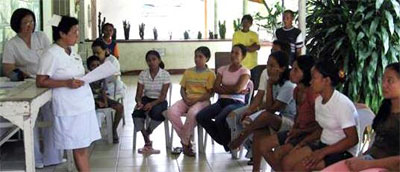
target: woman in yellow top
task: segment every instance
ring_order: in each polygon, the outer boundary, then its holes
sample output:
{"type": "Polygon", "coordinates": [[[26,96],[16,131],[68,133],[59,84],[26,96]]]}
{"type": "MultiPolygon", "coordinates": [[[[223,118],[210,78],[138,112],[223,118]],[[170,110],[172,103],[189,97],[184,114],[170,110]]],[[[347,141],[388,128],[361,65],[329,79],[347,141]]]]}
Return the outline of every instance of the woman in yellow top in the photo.
{"type": "Polygon", "coordinates": [[[195,156],[190,141],[191,136],[192,138],[193,131],[196,125],[196,116],[198,112],[209,105],[210,105],[210,97],[212,93],[212,90],[216,76],[215,76],[214,72],[209,69],[206,64],[210,58],[211,54],[209,48],[202,46],[195,50],[195,55],[194,59],[196,66],[188,69],[184,73],[184,74],[180,83],[181,87],[181,92],[182,99],[177,102],[167,111],[168,117],[171,122],[173,127],[181,139],[181,141],[183,148],[183,153],[188,156],[195,156]],[[182,122],[180,117],[186,113],[186,119],[184,125],[182,122]]]}

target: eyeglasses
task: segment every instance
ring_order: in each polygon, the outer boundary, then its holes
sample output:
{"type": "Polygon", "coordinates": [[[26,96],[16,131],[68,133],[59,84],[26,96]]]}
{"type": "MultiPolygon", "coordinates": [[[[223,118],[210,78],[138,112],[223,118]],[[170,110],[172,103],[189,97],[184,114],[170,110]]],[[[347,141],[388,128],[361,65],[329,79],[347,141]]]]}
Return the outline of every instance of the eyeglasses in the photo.
{"type": "Polygon", "coordinates": [[[33,25],[36,23],[33,21],[29,21],[28,22],[24,22],[20,23],[24,26],[33,25]]]}

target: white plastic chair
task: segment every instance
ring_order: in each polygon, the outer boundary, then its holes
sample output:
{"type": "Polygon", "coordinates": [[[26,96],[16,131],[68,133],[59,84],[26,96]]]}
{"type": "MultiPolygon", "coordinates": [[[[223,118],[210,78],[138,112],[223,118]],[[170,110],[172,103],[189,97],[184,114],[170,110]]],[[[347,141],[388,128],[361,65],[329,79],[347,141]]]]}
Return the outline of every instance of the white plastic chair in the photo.
{"type": "Polygon", "coordinates": [[[112,144],[113,142],[113,130],[112,132],[113,125],[113,121],[115,113],[115,110],[111,108],[98,108],[100,109],[96,109],[96,114],[100,128],[106,136],[105,138],[109,144],[112,144]],[[105,126],[105,128],[104,130],[102,126],[104,122],[105,126]]]}
{"type": "MultiPolygon", "coordinates": [[[[164,121],[165,132],[166,148],[167,151],[171,150],[172,140],[173,135],[171,134],[170,136],[169,131],[169,127],[168,120],[167,117],[164,121]]],[[[134,125],[133,134],[133,149],[134,153],[136,149],[136,143],[137,135],[138,129],[137,131],[135,126],[134,125]]],[[[168,107],[170,106],[172,97],[172,85],[171,83],[168,92],[167,98],[168,102],[168,107]]],[[[148,115],[146,111],[145,125],[149,123],[150,121],[150,117],[149,119],[148,115]]],[[[165,112],[164,110],[162,113],[162,114],[165,118],[166,117],[165,112]]],[[[171,128],[171,133],[173,133],[173,128],[171,128]]]]}
{"type": "Polygon", "coordinates": [[[357,150],[356,155],[358,156],[362,154],[363,153],[362,151],[366,143],[364,141],[364,132],[367,127],[372,125],[375,114],[368,108],[364,108],[360,109],[357,109],[358,116],[357,123],[357,129],[359,142],[357,145],[357,150]]]}

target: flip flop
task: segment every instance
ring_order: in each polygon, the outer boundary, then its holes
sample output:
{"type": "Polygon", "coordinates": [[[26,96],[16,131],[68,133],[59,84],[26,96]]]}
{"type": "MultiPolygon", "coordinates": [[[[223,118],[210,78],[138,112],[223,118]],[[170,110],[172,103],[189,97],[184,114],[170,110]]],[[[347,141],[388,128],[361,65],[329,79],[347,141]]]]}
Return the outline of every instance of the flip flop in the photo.
{"type": "Polygon", "coordinates": [[[180,155],[178,154],[182,153],[183,150],[182,147],[176,147],[171,151],[171,155],[172,154],[180,155]]]}

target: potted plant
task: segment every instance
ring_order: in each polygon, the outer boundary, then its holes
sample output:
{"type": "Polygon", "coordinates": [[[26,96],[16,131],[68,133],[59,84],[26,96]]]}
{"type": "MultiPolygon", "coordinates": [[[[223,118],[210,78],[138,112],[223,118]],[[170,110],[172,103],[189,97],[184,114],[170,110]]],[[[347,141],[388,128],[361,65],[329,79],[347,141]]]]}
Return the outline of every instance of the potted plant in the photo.
{"type": "Polygon", "coordinates": [[[255,17],[254,18],[255,21],[257,26],[265,28],[267,32],[273,35],[273,34],[277,28],[281,27],[282,24],[281,19],[280,17],[284,10],[284,9],[279,2],[275,3],[273,6],[273,8],[270,8],[264,0],[263,2],[264,6],[265,6],[267,11],[267,15],[266,16],[262,16],[260,13],[256,13],[255,17]]]}
{"type": "Polygon", "coordinates": [[[197,39],[202,39],[202,34],[199,30],[197,37],[197,39]]]}
{"type": "Polygon", "coordinates": [[[234,30],[235,32],[241,29],[241,23],[240,18],[237,19],[233,21],[234,30]]]}
{"type": "Polygon", "coordinates": [[[382,97],[381,82],[384,68],[387,64],[398,61],[400,56],[400,6],[398,1],[390,0],[383,0],[377,1],[373,0],[353,1],[343,1],[329,0],[325,1],[315,0],[308,0],[308,6],[313,8],[310,15],[306,18],[307,28],[309,31],[306,40],[306,44],[308,52],[315,57],[324,58],[333,58],[342,70],[342,75],[346,76],[344,80],[344,84],[340,86],[340,90],[355,102],[362,102],[367,104],[373,111],[377,112],[382,97]]]}
{"type": "Polygon", "coordinates": [[[154,26],[153,30],[154,40],[157,40],[158,36],[157,30],[154,26]]]}
{"type": "Polygon", "coordinates": [[[209,39],[214,39],[214,35],[212,31],[209,31],[209,39]]]}
{"type": "Polygon", "coordinates": [[[139,35],[142,41],[144,38],[144,34],[145,24],[143,23],[142,22],[139,26],[139,35]]]}
{"type": "Polygon", "coordinates": [[[124,34],[125,40],[129,40],[130,25],[130,23],[125,20],[124,19],[123,24],[124,34]]]}
{"type": "Polygon", "coordinates": [[[221,24],[220,20],[218,23],[219,28],[219,32],[221,39],[225,39],[226,29],[226,21],[225,21],[221,24]]]}
{"type": "Polygon", "coordinates": [[[185,40],[190,39],[189,34],[188,30],[187,32],[186,30],[184,33],[184,38],[185,40]]]}

